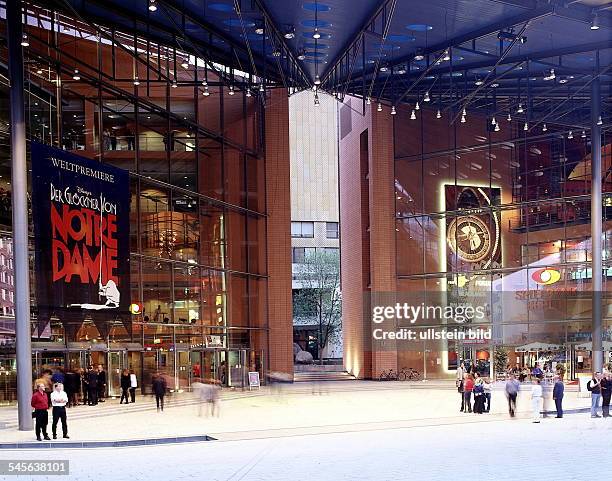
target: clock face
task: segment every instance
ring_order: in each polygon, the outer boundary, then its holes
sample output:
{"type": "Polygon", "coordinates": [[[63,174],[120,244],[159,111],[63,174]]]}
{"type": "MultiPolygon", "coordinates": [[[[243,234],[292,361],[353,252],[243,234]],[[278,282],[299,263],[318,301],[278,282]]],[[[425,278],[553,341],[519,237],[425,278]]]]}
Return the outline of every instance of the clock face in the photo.
{"type": "Polygon", "coordinates": [[[479,262],[490,256],[492,247],[491,234],[489,227],[479,216],[467,215],[453,220],[448,228],[447,241],[452,251],[461,259],[468,262],[479,262]]]}

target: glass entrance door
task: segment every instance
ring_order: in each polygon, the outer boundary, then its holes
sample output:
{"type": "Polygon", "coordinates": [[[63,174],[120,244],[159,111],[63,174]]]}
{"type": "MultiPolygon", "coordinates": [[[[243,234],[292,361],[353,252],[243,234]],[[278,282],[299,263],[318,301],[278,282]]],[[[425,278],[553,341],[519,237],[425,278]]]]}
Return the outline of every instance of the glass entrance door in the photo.
{"type": "Polygon", "coordinates": [[[121,395],[121,390],[120,379],[123,369],[127,368],[127,351],[112,351],[108,353],[107,373],[108,379],[107,378],[108,397],[117,397],[121,395]]]}

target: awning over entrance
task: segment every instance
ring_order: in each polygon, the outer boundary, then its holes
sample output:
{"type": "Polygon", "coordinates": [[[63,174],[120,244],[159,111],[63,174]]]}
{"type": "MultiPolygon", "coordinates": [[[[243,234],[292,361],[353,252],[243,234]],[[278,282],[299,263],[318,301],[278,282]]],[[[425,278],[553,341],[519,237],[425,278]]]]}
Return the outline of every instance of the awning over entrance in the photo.
{"type": "Polygon", "coordinates": [[[516,347],[515,350],[517,352],[530,352],[551,351],[555,351],[562,350],[565,348],[561,345],[547,343],[533,342],[522,346],[516,347]]]}
{"type": "MultiPolygon", "coordinates": [[[[577,350],[579,350],[592,351],[593,347],[591,342],[587,342],[585,343],[577,344],[575,348],[577,350]]],[[[606,351],[612,351],[612,342],[610,341],[605,341],[601,344],[603,345],[603,350],[606,351]]]]}

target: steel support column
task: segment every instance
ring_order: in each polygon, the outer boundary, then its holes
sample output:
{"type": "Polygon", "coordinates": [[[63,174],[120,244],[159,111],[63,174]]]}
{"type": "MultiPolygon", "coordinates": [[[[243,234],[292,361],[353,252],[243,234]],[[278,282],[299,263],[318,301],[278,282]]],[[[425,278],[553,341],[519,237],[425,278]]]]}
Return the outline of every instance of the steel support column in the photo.
{"type": "Polygon", "coordinates": [[[8,42],[10,91],[11,131],[12,206],[13,245],[14,259],[14,281],[15,303],[18,418],[19,430],[32,430],[32,417],[30,403],[32,392],[32,368],[29,273],[28,236],[26,142],[26,131],[24,105],[24,86],[22,41],[22,0],[13,0],[6,3],[7,19],[6,23],[8,42]]]}
{"type": "Polygon", "coordinates": [[[601,128],[598,124],[598,119],[601,113],[601,102],[600,79],[596,77],[591,84],[591,207],[592,266],[592,342],[593,370],[601,372],[603,367],[602,328],[602,174],[601,141],[601,128]]]}

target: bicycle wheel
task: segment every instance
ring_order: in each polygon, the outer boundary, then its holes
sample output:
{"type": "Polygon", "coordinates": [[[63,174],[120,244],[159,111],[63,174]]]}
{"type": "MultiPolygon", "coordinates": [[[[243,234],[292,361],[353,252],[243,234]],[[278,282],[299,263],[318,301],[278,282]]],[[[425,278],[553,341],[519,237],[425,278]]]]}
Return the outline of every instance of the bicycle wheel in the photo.
{"type": "Polygon", "coordinates": [[[417,371],[413,370],[410,375],[410,380],[415,381],[419,381],[420,379],[420,373],[417,371]]]}
{"type": "Polygon", "coordinates": [[[407,377],[405,372],[404,371],[400,371],[397,378],[398,381],[406,381],[407,377]]]}
{"type": "Polygon", "coordinates": [[[379,381],[383,381],[388,380],[388,376],[386,372],[384,371],[383,370],[379,376],[379,381]]]}

